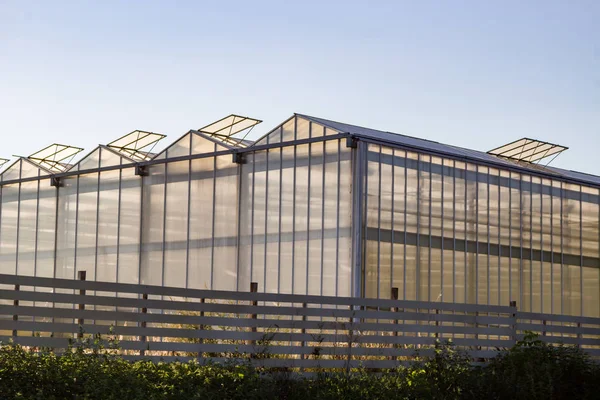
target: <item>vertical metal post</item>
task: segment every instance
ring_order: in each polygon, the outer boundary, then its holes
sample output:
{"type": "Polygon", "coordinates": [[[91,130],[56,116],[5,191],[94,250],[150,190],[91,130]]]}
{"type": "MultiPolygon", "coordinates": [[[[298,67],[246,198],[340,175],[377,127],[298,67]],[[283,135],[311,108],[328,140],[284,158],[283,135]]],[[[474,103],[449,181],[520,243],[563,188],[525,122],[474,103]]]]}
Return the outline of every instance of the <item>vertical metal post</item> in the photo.
{"type": "MultiPolygon", "coordinates": [[[[41,180],[37,179],[36,198],[35,226],[34,251],[34,269],[33,276],[37,276],[38,247],[39,231],[39,214],[40,192],[40,184],[41,180]]],[[[58,210],[59,188],[60,185],[57,185],[56,190],[56,206],[54,230],[54,250],[53,271],[56,271],[57,253],[57,246],[58,224],[58,210]]],[[[38,171],[38,179],[40,174],[40,171],[38,171]]],[[[55,276],[56,272],[53,272],[53,276],[55,276]]]]}
{"type": "Polygon", "coordinates": [[[427,275],[428,273],[427,292],[427,301],[432,301],[431,293],[432,283],[432,253],[431,249],[432,247],[432,204],[433,200],[432,197],[432,181],[433,177],[432,170],[433,157],[429,155],[428,162],[429,166],[427,176],[429,184],[428,203],[429,203],[428,216],[428,249],[427,247],[428,256],[427,275]]]}
{"type": "MultiPolygon", "coordinates": [[[[307,193],[307,202],[306,206],[307,211],[306,232],[306,255],[305,253],[306,260],[305,267],[306,265],[305,278],[305,289],[304,294],[309,294],[310,260],[310,238],[311,200],[311,185],[312,163],[312,143],[308,143],[308,150],[307,193]]],[[[309,137],[312,137],[312,133],[313,123],[309,121],[309,137]]]]}
{"type": "MultiPolygon", "coordinates": [[[[13,339],[14,338],[18,336],[18,331],[16,327],[17,326],[15,326],[12,332],[13,339]]],[[[19,306],[19,301],[18,299],[14,299],[13,301],[13,305],[15,308],[19,306]]],[[[20,290],[20,286],[19,284],[15,284],[14,288],[15,292],[19,292],[20,290]]],[[[15,325],[16,325],[16,321],[18,321],[18,315],[17,313],[13,315],[13,321],[15,321],[15,325]]]]}
{"type": "MultiPolygon", "coordinates": [[[[281,293],[281,241],[282,219],[282,203],[283,181],[283,147],[279,149],[279,180],[278,187],[279,185],[278,204],[278,226],[277,249],[277,293],[281,293]]],[[[287,269],[287,266],[283,267],[287,269]]]]}
{"type": "Polygon", "coordinates": [[[361,297],[362,291],[362,285],[361,281],[363,260],[362,262],[363,230],[363,195],[364,173],[363,169],[364,147],[362,142],[358,142],[357,148],[351,148],[353,167],[353,186],[352,191],[353,197],[352,244],[353,255],[352,256],[352,296],[357,297],[361,297]]]}
{"type": "MultiPolygon", "coordinates": [[[[188,174],[187,197],[187,210],[186,233],[186,250],[185,273],[185,287],[189,288],[190,247],[191,225],[191,201],[192,173],[192,161],[191,158],[188,162],[188,174]]],[[[193,135],[195,134],[190,134],[189,152],[190,156],[192,154],[193,140],[193,135]]],[[[237,273],[236,280],[236,290],[237,288],[237,281],[239,276],[239,272],[236,268],[237,273]]],[[[239,254],[237,254],[236,263],[239,263],[239,254]]],[[[241,176],[239,167],[237,177],[241,176]]],[[[239,220],[239,213],[237,213],[238,217],[239,220]]],[[[239,237],[239,231],[238,233],[238,239],[239,237]]],[[[238,188],[239,191],[239,185],[238,188]]]]}
{"type": "Polygon", "coordinates": [[[336,239],[335,274],[335,296],[339,296],[339,248],[340,226],[340,198],[341,176],[341,139],[338,139],[337,144],[337,179],[336,204],[336,239]]]}
{"type": "MultiPolygon", "coordinates": [[[[215,237],[216,215],[216,210],[217,202],[216,204],[217,176],[217,157],[213,156],[213,174],[212,181],[213,179],[212,202],[212,217],[211,240],[211,259],[210,264],[211,268],[210,273],[210,288],[211,290],[215,289],[214,284],[214,271],[215,267],[214,263],[215,243],[215,237]]],[[[217,150],[217,146],[215,142],[215,153],[217,150]]]]}
{"type": "MultiPolygon", "coordinates": [[[[116,247],[116,268],[115,281],[120,283],[119,276],[119,271],[120,241],[121,216],[122,194],[122,168],[120,168],[119,171],[118,195],[117,216],[117,224],[116,247]]],[[[122,165],[122,157],[120,160],[120,165],[122,165]]]]}
{"type": "MultiPolygon", "coordinates": [[[[390,229],[391,233],[390,242],[391,242],[390,249],[390,282],[389,284],[391,288],[394,283],[394,273],[395,265],[394,258],[395,236],[396,227],[395,226],[395,170],[396,150],[392,148],[392,156],[391,154],[392,161],[391,168],[392,171],[391,176],[391,214],[390,229]]],[[[396,287],[396,292],[398,289],[396,287]]]]}
{"type": "Polygon", "coordinates": [[[580,286],[580,315],[584,317],[584,298],[583,275],[583,214],[583,205],[582,188],[583,187],[579,186],[579,239],[580,261],[579,266],[580,274],[579,272],[580,286]]]}
{"type": "Polygon", "coordinates": [[[321,263],[320,268],[320,295],[323,295],[324,273],[324,259],[325,237],[325,217],[326,199],[325,194],[326,190],[326,186],[325,182],[326,178],[326,168],[327,162],[326,141],[323,141],[322,171],[322,175],[321,212],[321,222],[320,220],[321,228],[321,234],[320,259],[321,263]]]}
{"type": "Polygon", "coordinates": [[[456,295],[456,231],[456,172],[456,161],[452,160],[452,170],[453,168],[452,179],[453,192],[452,195],[453,200],[452,209],[452,253],[452,294],[453,296],[452,301],[456,303],[457,302],[456,295]]]}
{"type": "MultiPolygon", "coordinates": [[[[293,144],[293,168],[292,191],[292,235],[291,258],[291,293],[296,295],[295,284],[295,256],[296,234],[296,196],[297,156],[297,145],[293,144]]],[[[294,117],[294,142],[297,138],[297,117],[294,117]]]]}
{"type": "MultiPolygon", "coordinates": [[[[79,318],[78,319],[78,324],[79,328],[78,337],[81,338],[83,337],[83,329],[82,327],[84,323],[84,317],[83,319],[81,313],[79,318]]],[[[86,279],[86,271],[84,270],[80,270],[82,271],[78,271],[78,280],[81,281],[85,281],[86,279]]],[[[85,304],[83,303],[79,303],[78,308],[79,311],[84,311],[85,309],[85,304]]],[[[86,290],[84,289],[80,289],[79,291],[79,295],[81,296],[85,296],[86,294],[86,290]]]]}
{"type": "Polygon", "coordinates": [[[269,165],[270,155],[273,151],[267,149],[265,152],[265,185],[264,220],[264,244],[263,248],[264,252],[263,257],[263,287],[265,292],[270,292],[269,287],[267,284],[267,277],[268,273],[267,269],[268,257],[268,245],[269,237],[268,233],[269,209],[269,188],[271,185],[269,179],[269,171],[270,167],[269,165]]]}
{"type": "MultiPolygon", "coordinates": [[[[378,235],[377,244],[377,267],[376,298],[380,298],[380,293],[381,275],[380,271],[381,267],[381,195],[382,197],[381,188],[382,172],[381,160],[382,146],[377,146],[379,147],[378,158],[378,179],[377,196],[378,202],[377,207],[377,237],[378,235]]],[[[367,162],[367,172],[368,170],[368,160],[367,162]]]]}
{"type": "MultiPolygon", "coordinates": [[[[487,252],[486,257],[487,261],[486,265],[487,269],[487,298],[486,305],[490,305],[490,293],[491,289],[490,280],[490,261],[491,257],[490,232],[490,179],[489,168],[487,168],[486,182],[487,216],[486,238],[487,242],[487,252]]],[[[499,275],[497,278],[498,282],[500,278],[499,275]]]]}
{"type": "Polygon", "coordinates": [[[415,281],[416,285],[415,300],[418,301],[423,300],[419,297],[421,296],[420,283],[421,285],[420,274],[420,255],[420,224],[421,198],[420,194],[421,188],[421,155],[417,155],[417,177],[416,200],[417,211],[416,222],[416,246],[415,269],[415,281]]]}
{"type": "Polygon", "coordinates": [[[555,251],[554,246],[554,204],[554,190],[553,179],[550,182],[550,253],[551,257],[550,262],[550,313],[554,315],[554,255],[555,251]]]}
{"type": "Polygon", "coordinates": [[[560,245],[561,263],[560,272],[560,291],[561,297],[560,302],[561,308],[560,313],[563,314],[565,313],[564,300],[564,264],[564,221],[564,199],[563,184],[561,181],[560,190],[560,236],[561,240],[560,245]]]}
{"type": "MultiPolygon", "coordinates": [[[[444,224],[444,199],[445,199],[444,195],[445,191],[444,182],[445,171],[444,166],[444,160],[442,157],[440,166],[441,172],[440,176],[441,180],[441,198],[440,202],[441,218],[441,246],[440,269],[440,298],[442,302],[447,301],[444,297],[444,283],[445,285],[444,276],[444,250],[445,244],[444,237],[445,239],[444,224]]],[[[430,236],[431,238],[431,231],[430,236]]]]}
{"type": "Polygon", "coordinates": [[[408,161],[407,163],[408,156],[408,152],[404,151],[404,196],[403,225],[404,236],[403,239],[403,299],[407,301],[406,288],[406,275],[407,247],[407,210],[408,206],[407,201],[408,197],[407,193],[408,187],[407,178],[408,180],[408,161]]]}

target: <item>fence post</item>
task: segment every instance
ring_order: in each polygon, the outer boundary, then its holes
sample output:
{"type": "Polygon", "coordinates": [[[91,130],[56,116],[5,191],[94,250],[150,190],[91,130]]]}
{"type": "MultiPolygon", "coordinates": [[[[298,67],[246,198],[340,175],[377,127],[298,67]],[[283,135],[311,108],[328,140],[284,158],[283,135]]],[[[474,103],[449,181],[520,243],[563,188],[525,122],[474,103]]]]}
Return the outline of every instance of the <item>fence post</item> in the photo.
{"type": "Polygon", "coordinates": [[[512,311],[511,318],[513,319],[513,323],[511,327],[512,329],[512,338],[513,344],[516,344],[517,338],[517,305],[516,301],[510,301],[509,306],[514,309],[512,311]]]}
{"type": "MultiPolygon", "coordinates": [[[[78,338],[83,338],[83,329],[82,327],[84,323],[84,318],[78,318],[78,323],[79,327],[78,338]]],[[[86,280],[86,271],[78,271],[78,278],[81,282],[86,280]]],[[[81,303],[77,306],[80,311],[84,311],[85,309],[85,304],[81,303]]],[[[79,295],[83,296],[87,293],[85,289],[80,289],[79,291],[79,295]]]]}
{"type": "MultiPolygon", "coordinates": [[[[399,291],[397,287],[392,287],[391,290],[391,299],[395,301],[399,300],[398,299],[399,291]]],[[[399,320],[398,319],[394,319],[394,328],[393,335],[394,337],[398,337],[398,324],[399,320]]],[[[399,307],[392,307],[391,311],[397,314],[399,307]]],[[[396,341],[393,346],[394,350],[395,349],[399,348],[398,344],[396,341]]],[[[398,360],[399,356],[397,355],[394,357],[390,357],[390,359],[398,360]]]]}
{"type": "Polygon", "coordinates": [[[577,347],[581,347],[582,334],[581,333],[581,322],[577,322],[577,342],[577,347]]]}
{"type": "MultiPolygon", "coordinates": [[[[144,319],[141,322],[141,328],[145,330],[147,326],[147,321],[144,319]]],[[[144,343],[144,345],[147,341],[147,337],[145,334],[140,337],[140,342],[144,343]]],[[[144,317],[147,314],[147,307],[142,307],[141,312],[144,317]]],[[[148,300],[148,295],[149,294],[145,293],[142,296],[143,301],[148,300]]],[[[143,356],[145,355],[145,350],[143,347],[140,351],[140,355],[143,356]]]]}
{"type": "MultiPolygon", "coordinates": [[[[253,293],[257,293],[258,291],[258,283],[256,282],[251,282],[250,287],[250,292],[253,293]]],[[[252,334],[257,332],[257,327],[253,324],[252,328],[251,326],[251,330],[252,334]]],[[[258,306],[258,301],[256,300],[252,300],[252,306],[258,306]]],[[[251,319],[256,320],[257,318],[257,314],[253,313],[255,314],[251,314],[251,319]]],[[[251,345],[255,345],[256,341],[255,339],[251,339],[250,342],[251,345]]]]}
{"type": "MultiPolygon", "coordinates": [[[[307,303],[302,303],[303,311],[302,317],[303,325],[302,323],[301,333],[303,337],[306,332],[305,326],[304,322],[307,321],[306,311],[307,305],[307,303]]],[[[306,341],[303,339],[301,343],[301,346],[303,350],[306,345],[306,341]]],[[[302,353],[300,359],[305,359],[306,357],[304,353],[302,353]]]]}
{"type": "MultiPolygon", "coordinates": [[[[13,305],[16,307],[20,306],[19,305],[19,301],[20,300],[17,299],[13,300],[13,305]]],[[[15,326],[15,328],[12,332],[12,336],[15,337],[17,336],[18,331],[15,326]]],[[[15,288],[13,289],[17,292],[20,291],[20,286],[19,284],[15,284],[15,288]]],[[[13,315],[13,321],[18,321],[18,314],[14,314],[16,315],[13,315]]]]}
{"type": "Polygon", "coordinates": [[[437,316],[439,315],[439,309],[435,309],[436,318],[435,323],[436,328],[435,335],[434,335],[437,340],[439,337],[439,320],[437,316]]]}
{"type": "Polygon", "coordinates": [[[542,332],[542,336],[546,336],[546,328],[545,328],[547,324],[547,321],[544,319],[542,322],[542,323],[544,327],[542,332]]]}

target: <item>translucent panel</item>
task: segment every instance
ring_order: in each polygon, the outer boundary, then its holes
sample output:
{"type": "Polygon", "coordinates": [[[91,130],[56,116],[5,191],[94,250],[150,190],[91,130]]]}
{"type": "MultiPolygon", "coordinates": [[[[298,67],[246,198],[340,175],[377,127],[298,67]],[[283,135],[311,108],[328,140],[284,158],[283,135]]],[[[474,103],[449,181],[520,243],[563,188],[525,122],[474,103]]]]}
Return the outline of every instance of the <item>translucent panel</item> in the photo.
{"type": "Polygon", "coordinates": [[[74,169],[79,171],[98,168],[100,165],[100,147],[93,151],[88,155],[78,162],[74,169]]]}
{"type": "Polygon", "coordinates": [[[266,167],[267,153],[265,152],[254,153],[252,169],[253,179],[251,221],[252,248],[251,249],[251,281],[259,284],[259,291],[265,291],[265,286],[266,246],[266,222],[267,200],[267,171],[266,167]]]}
{"type": "Polygon", "coordinates": [[[213,289],[220,290],[236,290],[237,284],[237,219],[236,211],[238,202],[238,164],[233,164],[231,156],[216,157],[214,221],[214,236],[213,289]]]}
{"type": "Polygon", "coordinates": [[[197,154],[212,153],[217,151],[221,151],[228,150],[228,148],[224,146],[220,145],[216,143],[211,139],[205,137],[199,134],[193,134],[192,137],[191,154],[197,154]]]}
{"type": "Polygon", "coordinates": [[[166,149],[166,157],[169,158],[184,156],[189,155],[191,146],[192,146],[191,141],[192,134],[188,133],[174,143],[166,149]]]}
{"type": "Polygon", "coordinates": [[[96,253],[98,201],[98,195],[99,173],[79,175],[79,198],[77,214],[77,224],[76,271],[86,271],[87,280],[95,280],[96,262],[96,253]]]}
{"type": "MultiPolygon", "coordinates": [[[[77,226],[77,209],[78,198],[77,194],[78,182],[78,177],[64,179],[63,186],[59,191],[58,202],[58,219],[56,239],[57,240],[56,267],[55,276],[58,278],[75,279],[75,241],[77,226]]],[[[44,201],[43,217],[41,221],[47,220],[49,216],[54,214],[47,201],[44,201]]],[[[52,260],[49,256],[47,262],[51,264],[52,260]]],[[[42,208],[40,214],[42,217],[42,208]]]]}
{"type": "Polygon", "coordinates": [[[0,230],[0,272],[4,274],[15,274],[17,270],[17,245],[19,205],[18,207],[19,195],[19,185],[6,185],[1,187],[1,220],[2,222],[0,230]]]}
{"type": "Polygon", "coordinates": [[[141,180],[139,176],[136,176],[134,168],[127,168],[122,170],[121,175],[121,181],[119,235],[118,272],[117,280],[121,283],[139,283],[139,277],[140,228],[141,218],[141,180]]]}
{"type": "Polygon", "coordinates": [[[142,284],[148,284],[161,285],[163,281],[164,217],[165,197],[165,172],[166,166],[163,164],[150,167],[148,177],[144,178],[142,200],[143,204],[142,221],[142,237],[141,270],[140,280],[142,284]]]}
{"type": "Polygon", "coordinates": [[[117,264],[119,223],[120,170],[100,172],[99,197],[97,243],[97,249],[96,280],[108,282],[117,282],[117,264]]]}
{"type": "Polygon", "coordinates": [[[119,165],[123,163],[130,163],[131,161],[123,159],[121,156],[106,148],[100,148],[101,155],[100,166],[105,167],[119,165]]]}
{"type": "Polygon", "coordinates": [[[291,141],[295,139],[295,126],[296,120],[297,119],[293,118],[285,122],[281,127],[281,138],[282,142],[284,142],[291,141]]]}
{"type": "Polygon", "coordinates": [[[281,181],[281,149],[274,149],[267,152],[266,177],[266,193],[267,201],[265,205],[266,219],[265,227],[266,231],[265,238],[266,264],[266,272],[264,276],[264,292],[277,293],[279,290],[279,283],[280,279],[279,272],[279,245],[278,245],[280,233],[279,229],[280,213],[280,204],[279,204],[281,181]]]}
{"type": "Polygon", "coordinates": [[[307,139],[311,137],[311,122],[303,118],[296,118],[296,129],[295,138],[296,140],[307,139]]]}
{"type": "Polygon", "coordinates": [[[294,294],[302,294],[306,293],[307,281],[307,244],[308,209],[309,201],[309,185],[310,180],[309,173],[310,169],[307,162],[308,160],[309,149],[308,145],[296,146],[296,154],[295,203],[294,229],[295,237],[293,272],[293,287],[292,289],[294,294]]]}
{"type": "Polygon", "coordinates": [[[189,221],[190,237],[188,267],[188,287],[202,289],[209,288],[211,284],[213,259],[212,245],[213,229],[213,208],[215,184],[214,177],[214,157],[191,160],[192,178],[190,184],[190,202],[189,221]]]}
{"type": "Polygon", "coordinates": [[[187,235],[189,176],[190,161],[182,161],[167,164],[166,206],[165,229],[164,284],[167,286],[182,287],[186,287],[187,275],[187,235]]]}
{"type": "Polygon", "coordinates": [[[21,165],[22,161],[23,160],[19,159],[10,166],[5,169],[2,174],[2,181],[8,181],[20,179],[21,173],[21,165]]]}
{"type": "Polygon", "coordinates": [[[417,271],[416,267],[417,263],[417,247],[410,245],[406,245],[405,251],[406,253],[406,262],[405,266],[406,270],[405,291],[405,300],[417,300],[417,271]]]}
{"type": "Polygon", "coordinates": [[[563,313],[569,315],[573,315],[577,316],[581,315],[581,267],[568,265],[563,267],[563,313]]]}
{"type": "Polygon", "coordinates": [[[583,316],[600,318],[600,274],[598,268],[582,267],[583,288],[584,292],[583,293],[583,316]]]}
{"type": "Polygon", "coordinates": [[[37,218],[38,190],[38,182],[23,182],[20,186],[19,211],[18,244],[18,260],[16,273],[22,275],[33,276],[35,272],[35,257],[37,218]]]}

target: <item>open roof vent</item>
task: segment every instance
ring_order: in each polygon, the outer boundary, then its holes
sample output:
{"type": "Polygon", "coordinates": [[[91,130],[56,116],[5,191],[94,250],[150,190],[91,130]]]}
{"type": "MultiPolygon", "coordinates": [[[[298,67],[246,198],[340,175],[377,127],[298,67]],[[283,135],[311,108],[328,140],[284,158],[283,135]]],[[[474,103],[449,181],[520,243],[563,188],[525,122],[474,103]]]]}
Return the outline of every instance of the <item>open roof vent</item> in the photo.
{"type": "Polygon", "coordinates": [[[252,129],[253,128],[263,121],[256,119],[232,114],[200,129],[198,131],[217,139],[228,145],[238,147],[246,147],[252,143],[245,139],[252,129]],[[236,134],[246,131],[241,137],[234,137],[236,134]]]}
{"type": "Polygon", "coordinates": [[[157,142],[166,137],[166,135],[144,131],[136,130],[113,141],[106,146],[113,149],[125,156],[136,161],[147,161],[155,155],[151,152],[157,142]],[[152,145],[153,147],[147,148],[152,145]]]}
{"type": "Polygon", "coordinates": [[[75,155],[82,151],[82,148],[55,143],[28,156],[27,159],[40,166],[52,172],[63,172],[71,167],[71,162],[75,155]]]}
{"type": "Polygon", "coordinates": [[[9,161],[8,159],[0,158],[0,168],[9,161]]]}
{"type": "Polygon", "coordinates": [[[551,143],[528,138],[523,138],[489,151],[486,153],[493,155],[515,161],[521,162],[536,163],[545,158],[552,156],[554,156],[548,163],[548,164],[562,152],[568,149],[567,147],[551,143]]]}

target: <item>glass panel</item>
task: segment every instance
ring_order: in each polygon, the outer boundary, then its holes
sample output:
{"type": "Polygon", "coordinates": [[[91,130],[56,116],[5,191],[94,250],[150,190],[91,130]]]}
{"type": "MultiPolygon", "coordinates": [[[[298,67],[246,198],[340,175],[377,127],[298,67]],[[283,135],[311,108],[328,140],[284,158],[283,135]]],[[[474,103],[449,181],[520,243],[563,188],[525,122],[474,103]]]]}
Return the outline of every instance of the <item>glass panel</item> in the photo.
{"type": "MultiPolygon", "coordinates": [[[[100,148],[100,156],[101,154],[100,165],[102,167],[106,167],[118,165],[122,163],[123,158],[119,155],[108,149],[104,148],[100,148]]],[[[124,163],[131,163],[126,159],[124,163]]]]}
{"type": "Polygon", "coordinates": [[[165,177],[166,167],[165,163],[149,167],[149,176],[143,179],[143,189],[142,235],[141,272],[140,281],[142,284],[161,285],[163,281],[163,247],[165,192],[165,177]]]}
{"type": "Polygon", "coordinates": [[[216,157],[216,172],[214,218],[214,233],[215,241],[213,271],[213,289],[220,290],[236,290],[237,284],[237,266],[236,262],[237,254],[237,216],[236,212],[238,201],[238,180],[239,166],[233,163],[230,155],[216,157]]]}
{"type": "Polygon", "coordinates": [[[141,199],[141,181],[140,177],[135,175],[135,168],[127,168],[122,170],[121,179],[120,211],[118,267],[118,282],[123,283],[139,283],[139,265],[141,211],[140,205],[141,199]]]}
{"type": "MultiPolygon", "coordinates": [[[[166,157],[169,158],[185,156],[190,154],[191,138],[192,134],[188,133],[174,143],[166,149],[166,157]]],[[[197,135],[193,135],[198,137],[198,139],[202,139],[197,135]]],[[[194,150],[198,150],[195,147],[194,150]]]]}
{"type": "MultiPolygon", "coordinates": [[[[77,199],[78,177],[64,179],[63,186],[59,191],[58,206],[58,231],[56,236],[57,240],[56,278],[75,279],[75,238],[77,227],[77,199]]],[[[50,197],[44,199],[40,199],[40,205],[44,204],[44,208],[40,207],[40,221],[42,222],[54,215],[54,211],[47,201],[52,198],[50,197]]],[[[51,265],[53,258],[45,256],[45,262],[51,265]]],[[[42,254],[38,246],[38,264],[42,254]]],[[[50,275],[42,275],[45,276],[52,276],[52,269],[49,270],[50,275]]],[[[38,267],[38,277],[41,272],[38,267]]],[[[40,235],[43,230],[39,230],[40,235]]]]}
{"type": "Polygon", "coordinates": [[[38,190],[38,182],[35,181],[31,182],[24,182],[20,184],[19,213],[18,244],[18,262],[16,272],[19,275],[33,276],[35,269],[35,257],[37,218],[38,190]]]}
{"type": "MultiPolygon", "coordinates": [[[[186,287],[187,247],[188,196],[189,176],[189,161],[181,161],[166,164],[167,175],[166,196],[165,241],[164,278],[165,286],[186,287]]],[[[170,158],[170,149],[168,153],[170,158]]]]}
{"type": "Polygon", "coordinates": [[[192,160],[192,176],[190,186],[190,236],[188,268],[188,287],[199,289],[209,289],[211,284],[212,246],[212,233],[214,178],[214,157],[192,160]]]}
{"type": "Polygon", "coordinates": [[[98,173],[79,175],[79,197],[77,219],[76,271],[86,271],[87,280],[95,280],[96,253],[98,189],[98,173]]]}
{"type": "Polygon", "coordinates": [[[108,282],[117,282],[117,258],[118,236],[119,200],[119,180],[120,170],[106,171],[100,173],[97,244],[97,249],[96,280],[108,282]]]}
{"type": "Polygon", "coordinates": [[[95,169],[99,167],[100,163],[100,148],[97,148],[77,163],[72,169],[80,171],[91,169],[95,169]]]}
{"type": "Polygon", "coordinates": [[[2,174],[2,181],[7,181],[20,179],[21,173],[21,167],[22,161],[23,160],[19,159],[10,166],[5,169],[2,174]]]}

